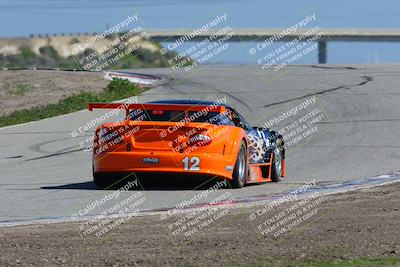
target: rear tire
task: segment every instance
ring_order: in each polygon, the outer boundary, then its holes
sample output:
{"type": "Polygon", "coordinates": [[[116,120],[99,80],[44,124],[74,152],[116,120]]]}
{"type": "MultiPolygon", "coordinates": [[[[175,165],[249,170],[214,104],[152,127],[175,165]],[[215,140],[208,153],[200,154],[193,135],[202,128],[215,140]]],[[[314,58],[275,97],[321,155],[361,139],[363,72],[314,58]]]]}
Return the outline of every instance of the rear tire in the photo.
{"type": "Polygon", "coordinates": [[[102,173],[93,173],[93,176],[94,182],[98,188],[104,189],[112,185],[113,184],[110,176],[102,173]]]}
{"type": "Polygon", "coordinates": [[[247,146],[244,140],[242,140],[233,172],[233,188],[239,188],[243,187],[246,181],[248,171],[247,154],[247,146]]]}
{"type": "Polygon", "coordinates": [[[280,177],[282,176],[282,151],[279,149],[281,148],[276,147],[273,153],[273,160],[272,165],[271,178],[272,182],[276,182],[280,181],[280,177]]]}

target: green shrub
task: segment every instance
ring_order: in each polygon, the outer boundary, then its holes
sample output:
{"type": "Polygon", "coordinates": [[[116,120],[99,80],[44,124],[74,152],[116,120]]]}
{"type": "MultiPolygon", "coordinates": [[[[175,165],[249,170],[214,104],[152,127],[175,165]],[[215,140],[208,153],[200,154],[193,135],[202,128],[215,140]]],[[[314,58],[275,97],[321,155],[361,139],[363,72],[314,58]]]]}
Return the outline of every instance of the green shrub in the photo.
{"type": "Polygon", "coordinates": [[[54,104],[36,107],[35,108],[15,111],[6,116],[0,116],[0,127],[17,124],[38,120],[82,110],[87,108],[89,102],[111,102],[139,94],[138,88],[133,84],[126,80],[118,79],[113,79],[103,91],[98,94],[94,94],[90,92],[83,91],[63,99],[54,104]]]}
{"type": "Polygon", "coordinates": [[[35,58],[36,56],[36,55],[32,50],[30,47],[26,46],[22,46],[19,48],[22,58],[24,59],[35,58]]]}

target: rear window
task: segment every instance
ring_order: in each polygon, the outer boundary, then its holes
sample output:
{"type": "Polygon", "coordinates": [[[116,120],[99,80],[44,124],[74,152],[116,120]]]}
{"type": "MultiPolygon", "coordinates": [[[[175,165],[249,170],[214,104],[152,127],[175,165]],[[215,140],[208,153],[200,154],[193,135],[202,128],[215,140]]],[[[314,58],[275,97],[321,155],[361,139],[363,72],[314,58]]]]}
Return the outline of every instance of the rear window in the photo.
{"type": "MultiPolygon", "coordinates": [[[[130,112],[130,120],[150,121],[177,122],[185,120],[185,115],[183,111],[156,110],[134,110],[130,112]]],[[[188,119],[192,122],[205,122],[218,125],[234,125],[229,119],[224,113],[213,112],[203,113],[189,111],[188,115],[188,119]]]]}
{"type": "Polygon", "coordinates": [[[221,125],[233,125],[225,113],[212,112],[204,113],[206,114],[201,114],[194,112],[189,112],[189,118],[190,118],[194,119],[191,121],[196,122],[207,122],[212,124],[221,125]]]}
{"type": "Polygon", "coordinates": [[[180,111],[158,110],[135,110],[130,112],[130,118],[131,120],[152,121],[167,121],[176,122],[180,121],[184,119],[184,112],[180,111]]]}

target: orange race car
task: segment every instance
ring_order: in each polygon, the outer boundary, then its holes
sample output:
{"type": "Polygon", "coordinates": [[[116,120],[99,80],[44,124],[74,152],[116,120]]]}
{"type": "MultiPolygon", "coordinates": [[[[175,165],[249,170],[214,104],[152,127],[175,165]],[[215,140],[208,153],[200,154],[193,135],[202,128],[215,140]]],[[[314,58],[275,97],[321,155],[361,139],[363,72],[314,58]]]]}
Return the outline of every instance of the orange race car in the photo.
{"type": "Polygon", "coordinates": [[[126,115],[124,120],[112,123],[105,123],[96,129],[93,145],[93,174],[95,184],[102,188],[107,187],[116,182],[113,175],[119,173],[136,173],[177,174],[204,175],[228,180],[233,187],[238,188],[250,183],[277,181],[285,175],[285,153],[283,137],[276,132],[258,127],[251,127],[238,112],[231,107],[217,102],[188,100],[164,100],[140,104],[102,103],[89,103],[89,110],[98,109],[126,109],[126,115]]]}

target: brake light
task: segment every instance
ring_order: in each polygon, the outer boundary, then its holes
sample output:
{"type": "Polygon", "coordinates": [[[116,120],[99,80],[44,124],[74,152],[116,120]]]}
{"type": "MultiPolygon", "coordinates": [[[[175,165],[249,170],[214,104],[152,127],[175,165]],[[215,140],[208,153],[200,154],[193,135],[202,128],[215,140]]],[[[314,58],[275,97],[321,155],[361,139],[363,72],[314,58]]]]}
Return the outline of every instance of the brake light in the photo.
{"type": "Polygon", "coordinates": [[[199,134],[192,137],[188,140],[188,145],[195,145],[202,146],[209,145],[212,141],[211,137],[208,136],[203,134],[199,134]]]}

